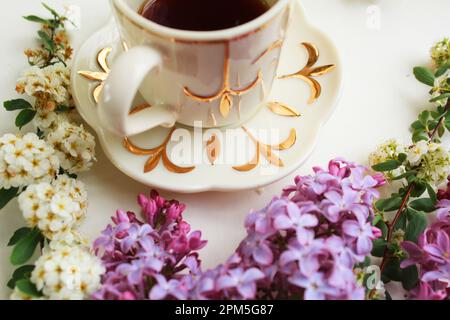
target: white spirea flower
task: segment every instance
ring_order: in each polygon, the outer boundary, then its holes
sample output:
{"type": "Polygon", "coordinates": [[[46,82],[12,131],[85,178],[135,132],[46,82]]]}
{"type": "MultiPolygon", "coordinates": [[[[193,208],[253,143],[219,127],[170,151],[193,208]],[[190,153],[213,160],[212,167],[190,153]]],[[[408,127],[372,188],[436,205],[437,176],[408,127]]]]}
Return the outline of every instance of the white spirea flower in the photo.
{"type": "Polygon", "coordinates": [[[21,187],[42,182],[50,182],[55,177],[60,165],[58,157],[55,154],[55,150],[43,140],[33,133],[29,133],[23,136],[10,134],[6,134],[0,137],[0,188],[9,189],[12,187],[21,187]]]}
{"type": "Polygon", "coordinates": [[[441,145],[433,142],[420,141],[408,149],[407,156],[408,161],[411,167],[418,172],[417,175],[418,178],[431,184],[437,186],[446,181],[447,178],[450,173],[450,152],[441,145]]]}
{"type": "Polygon", "coordinates": [[[77,230],[72,229],[68,231],[55,234],[55,235],[49,245],[51,249],[55,249],[60,246],[65,245],[67,246],[80,245],[88,246],[89,244],[88,240],[84,238],[79,234],[77,230]]]}
{"type": "Polygon", "coordinates": [[[78,126],[66,121],[59,124],[56,129],[48,134],[47,141],[53,146],[60,161],[61,167],[70,173],[74,173],[86,171],[92,166],[93,161],[95,161],[95,140],[92,134],[84,129],[83,125],[78,126]]]}
{"type": "Polygon", "coordinates": [[[52,300],[80,300],[89,298],[91,294],[99,288],[101,277],[105,270],[100,260],[86,248],[80,245],[69,245],[57,242],[52,242],[50,246],[44,249],[44,254],[35,262],[35,268],[32,273],[31,280],[36,286],[38,290],[42,291],[45,297],[52,300]]]}
{"type": "MultiPolygon", "coordinates": [[[[374,152],[370,154],[369,158],[369,162],[371,166],[391,160],[397,159],[400,153],[405,153],[405,147],[399,140],[395,139],[391,139],[378,146],[374,152]]],[[[388,172],[384,173],[387,179],[391,179],[395,177],[404,173],[406,169],[402,166],[395,170],[388,172]]]]}
{"type": "Polygon", "coordinates": [[[58,113],[53,111],[39,110],[38,111],[34,119],[33,119],[35,126],[45,133],[47,133],[56,129],[58,125],[58,124],[69,120],[66,114],[62,113],[58,113]]]}
{"type": "Polygon", "coordinates": [[[407,159],[411,166],[416,166],[420,163],[423,156],[424,155],[428,153],[428,142],[423,140],[421,141],[420,141],[410,148],[409,149],[407,153],[407,159]]]}
{"type": "Polygon", "coordinates": [[[72,98],[70,92],[70,72],[69,68],[60,63],[49,66],[42,69],[36,66],[31,67],[23,73],[22,77],[18,79],[16,88],[21,92],[25,93],[31,96],[36,96],[43,93],[48,94],[58,103],[60,104],[69,102],[72,98]]]}
{"type": "Polygon", "coordinates": [[[83,183],[74,179],[69,178],[65,175],[60,175],[56,180],[51,183],[44,183],[31,185],[20,195],[18,200],[20,209],[29,227],[38,227],[48,239],[62,239],[71,235],[72,230],[77,227],[86,215],[87,207],[87,194],[83,183]]]}

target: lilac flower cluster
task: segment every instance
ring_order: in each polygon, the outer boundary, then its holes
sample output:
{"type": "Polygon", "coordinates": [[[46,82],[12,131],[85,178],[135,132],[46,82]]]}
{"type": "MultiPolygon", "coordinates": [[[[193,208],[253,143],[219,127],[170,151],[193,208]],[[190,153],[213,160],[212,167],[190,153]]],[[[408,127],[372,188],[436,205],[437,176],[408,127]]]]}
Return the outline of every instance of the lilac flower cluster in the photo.
{"type": "Polygon", "coordinates": [[[285,189],[281,198],[276,198],[263,210],[250,213],[245,222],[247,235],[236,251],[225,263],[212,270],[202,271],[196,251],[205,245],[198,232],[189,233],[190,227],[180,218],[184,207],[175,201],[167,202],[153,192],[150,198],[141,195],[138,199],[148,224],[138,221],[134,214],[119,212],[114,220],[116,226],[109,226],[95,243],[95,248],[102,258],[108,271],[104,277],[102,289],[93,296],[99,299],[330,299],[364,299],[365,291],[353,272],[353,267],[371,253],[372,240],[381,236],[381,231],[372,226],[372,203],[378,196],[377,188],[386,182],[381,175],[370,176],[366,168],[341,160],[332,160],[327,170],[315,167],[315,175],[296,178],[295,185],[285,189]]]}
{"type": "Polygon", "coordinates": [[[410,292],[410,298],[420,300],[440,300],[449,299],[450,295],[450,175],[446,191],[441,189],[438,193],[439,200],[436,213],[437,221],[424,231],[419,238],[418,244],[411,242],[403,242],[402,247],[409,257],[402,262],[401,267],[405,268],[412,265],[418,265],[420,272],[419,283],[417,287],[410,292]]]}
{"type": "Polygon", "coordinates": [[[92,296],[96,299],[114,299],[123,300],[146,299],[150,298],[155,299],[164,298],[162,291],[170,292],[174,298],[182,299],[186,297],[181,293],[185,292],[176,287],[180,284],[174,280],[167,280],[165,275],[171,276],[180,272],[193,263],[197,263],[197,256],[195,252],[206,245],[206,241],[201,240],[201,231],[190,232],[190,226],[182,217],[185,206],[176,201],[167,201],[154,192],[148,197],[142,194],[137,198],[145,219],[145,223],[139,220],[134,213],[119,210],[113,218],[114,225],[108,225],[101,235],[94,243],[96,254],[100,256],[106,268],[106,272],[102,280],[102,288],[92,296]]]}
{"type": "Polygon", "coordinates": [[[376,188],[384,184],[385,180],[381,175],[369,176],[366,168],[340,160],[334,160],[329,163],[328,169],[314,168],[314,175],[295,178],[295,185],[285,189],[282,198],[276,199],[263,211],[252,213],[247,217],[246,226],[249,234],[237,251],[246,267],[258,267],[265,275],[258,288],[269,298],[340,299],[364,299],[364,290],[357,282],[353,273],[353,269],[356,263],[361,262],[369,255],[372,249],[372,240],[381,236],[381,232],[370,224],[373,218],[372,203],[378,195],[376,188]]]}

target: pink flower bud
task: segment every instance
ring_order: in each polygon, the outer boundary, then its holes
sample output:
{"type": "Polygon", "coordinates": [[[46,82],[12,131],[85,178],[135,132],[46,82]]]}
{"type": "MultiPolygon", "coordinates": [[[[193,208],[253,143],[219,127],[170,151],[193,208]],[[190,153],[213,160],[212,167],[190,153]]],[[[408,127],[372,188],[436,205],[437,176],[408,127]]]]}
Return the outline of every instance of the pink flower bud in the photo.
{"type": "Polygon", "coordinates": [[[382,237],[382,232],[379,228],[372,226],[372,231],[374,235],[374,237],[378,239],[378,238],[382,237]]]}
{"type": "Polygon", "coordinates": [[[379,173],[377,173],[372,176],[377,182],[376,188],[381,187],[387,183],[387,181],[384,175],[385,174],[379,173]]]}

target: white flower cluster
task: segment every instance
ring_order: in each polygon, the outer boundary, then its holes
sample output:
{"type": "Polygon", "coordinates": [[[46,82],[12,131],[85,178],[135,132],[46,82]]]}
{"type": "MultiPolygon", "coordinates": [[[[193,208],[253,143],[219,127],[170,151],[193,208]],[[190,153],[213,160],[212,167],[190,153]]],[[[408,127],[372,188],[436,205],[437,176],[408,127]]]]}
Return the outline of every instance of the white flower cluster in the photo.
{"type": "Polygon", "coordinates": [[[82,125],[78,126],[66,121],[59,124],[56,129],[47,135],[47,142],[53,146],[60,161],[61,167],[70,173],[74,173],[86,171],[92,166],[93,161],[95,161],[95,141],[94,136],[84,129],[82,125]]]}
{"type": "Polygon", "coordinates": [[[439,67],[446,62],[450,60],[450,41],[448,38],[444,38],[444,39],[436,43],[431,49],[431,57],[433,60],[436,66],[439,67]]]}
{"type": "MultiPolygon", "coordinates": [[[[405,153],[405,147],[399,140],[391,139],[378,146],[376,150],[369,156],[369,161],[371,166],[391,160],[397,159],[400,153],[405,153]]],[[[385,175],[387,179],[391,179],[404,173],[405,169],[403,166],[390,172],[386,172],[385,175]]]]}
{"type": "Polygon", "coordinates": [[[44,94],[51,96],[54,101],[61,104],[66,103],[71,100],[70,87],[70,69],[61,63],[60,63],[40,69],[38,66],[34,66],[25,71],[21,78],[18,79],[16,86],[16,90],[20,93],[24,93],[35,97],[44,94]]]}
{"type": "Polygon", "coordinates": [[[54,182],[31,185],[19,196],[19,206],[29,227],[33,227],[37,226],[47,238],[51,240],[64,238],[71,235],[71,231],[78,226],[85,216],[87,209],[87,193],[83,183],[63,175],[57,178],[54,182]]]}
{"type": "Polygon", "coordinates": [[[55,150],[43,140],[39,139],[37,135],[33,133],[29,133],[23,136],[11,134],[6,134],[0,137],[0,188],[9,189],[12,187],[20,187],[42,182],[50,182],[56,175],[59,169],[59,160],[55,155],[55,150]]]}
{"type": "Polygon", "coordinates": [[[52,242],[48,248],[45,248],[44,253],[35,263],[35,268],[32,273],[31,280],[36,286],[38,290],[42,291],[45,297],[52,300],[80,300],[89,298],[91,294],[99,288],[101,277],[105,270],[100,260],[86,248],[80,244],[72,245],[56,242],[52,242]]]}
{"type": "Polygon", "coordinates": [[[407,159],[411,167],[418,172],[417,177],[433,185],[438,186],[444,182],[445,182],[450,172],[450,153],[442,145],[432,142],[420,141],[407,150],[407,159]]]}
{"type": "Polygon", "coordinates": [[[45,133],[47,134],[51,131],[55,130],[60,123],[65,122],[69,120],[66,114],[43,110],[38,110],[34,119],[33,119],[35,126],[45,133]]]}

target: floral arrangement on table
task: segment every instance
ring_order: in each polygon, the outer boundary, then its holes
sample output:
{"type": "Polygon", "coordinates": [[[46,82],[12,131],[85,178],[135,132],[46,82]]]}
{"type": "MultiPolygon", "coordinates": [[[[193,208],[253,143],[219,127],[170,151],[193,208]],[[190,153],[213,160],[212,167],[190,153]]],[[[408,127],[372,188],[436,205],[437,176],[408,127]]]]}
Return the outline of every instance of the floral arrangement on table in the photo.
{"type": "Polygon", "coordinates": [[[9,261],[17,267],[7,285],[13,290],[11,298],[16,299],[38,298],[61,299],[82,299],[87,298],[98,289],[104,268],[100,261],[92,252],[86,242],[78,233],[77,229],[85,217],[87,209],[87,194],[84,184],[77,179],[77,173],[89,170],[95,159],[95,138],[79,124],[75,115],[70,86],[70,61],[73,51],[68,40],[66,25],[71,22],[51,8],[43,4],[53,17],[46,19],[33,15],[23,17],[30,22],[38,23],[41,27],[37,34],[41,44],[38,48],[24,50],[30,66],[18,80],[16,86],[17,93],[25,97],[4,102],[4,107],[7,111],[18,112],[15,123],[20,132],[4,134],[0,138],[0,209],[16,197],[26,225],[15,232],[8,244],[13,249],[9,261]],[[41,254],[33,264],[28,264],[39,245],[41,254]],[[21,129],[30,123],[35,128],[34,132],[22,133],[21,129]]]}
{"type": "Polygon", "coordinates": [[[384,285],[390,282],[401,282],[410,299],[449,299],[450,288],[450,155],[441,140],[450,127],[450,42],[445,38],[432,48],[433,68],[418,67],[413,70],[417,79],[430,87],[432,110],[424,110],[412,125],[412,142],[407,146],[393,139],[381,145],[370,157],[372,169],[340,159],[331,160],[327,168],[316,167],[311,175],[296,177],[294,185],[287,187],[262,210],[250,212],[245,221],[247,235],[230,258],[214,269],[203,270],[198,252],[207,244],[199,231],[192,231],[190,226],[183,218],[184,205],[175,200],[168,201],[153,190],[150,195],[140,194],[138,198],[141,214],[119,210],[91,247],[76,230],[87,212],[87,194],[83,184],[75,175],[89,169],[95,159],[93,136],[76,122],[70,91],[69,63],[72,52],[65,29],[68,19],[46,6],[52,16],[51,20],[29,15],[25,19],[42,25],[38,35],[42,43],[41,48],[25,51],[30,67],[17,82],[16,90],[29,98],[6,101],[4,105],[7,111],[19,111],[15,122],[19,130],[31,121],[36,129],[35,133],[5,134],[0,139],[0,209],[16,196],[27,226],[16,231],[8,244],[13,247],[10,262],[18,267],[8,284],[13,291],[11,298],[16,299],[227,299],[391,299],[384,285]],[[36,251],[42,254],[31,264],[26,264],[36,251]],[[380,193],[395,190],[388,198],[380,199],[380,193]]]}

